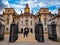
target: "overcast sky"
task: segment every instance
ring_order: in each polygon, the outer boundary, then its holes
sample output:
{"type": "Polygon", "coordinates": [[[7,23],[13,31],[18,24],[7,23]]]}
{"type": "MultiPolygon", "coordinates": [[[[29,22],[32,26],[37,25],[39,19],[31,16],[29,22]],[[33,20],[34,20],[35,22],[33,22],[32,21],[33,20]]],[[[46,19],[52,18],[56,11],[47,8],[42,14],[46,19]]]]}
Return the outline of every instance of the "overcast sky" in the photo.
{"type": "Polygon", "coordinates": [[[22,10],[24,13],[24,9],[26,5],[27,2],[29,4],[30,10],[30,11],[34,10],[33,11],[35,15],[39,10],[41,8],[49,8],[49,12],[50,11],[53,13],[57,13],[59,11],[57,11],[59,7],[60,9],[60,0],[0,0],[0,14],[3,12],[4,8],[10,8],[10,7],[14,8],[17,13],[20,14],[22,10]]]}

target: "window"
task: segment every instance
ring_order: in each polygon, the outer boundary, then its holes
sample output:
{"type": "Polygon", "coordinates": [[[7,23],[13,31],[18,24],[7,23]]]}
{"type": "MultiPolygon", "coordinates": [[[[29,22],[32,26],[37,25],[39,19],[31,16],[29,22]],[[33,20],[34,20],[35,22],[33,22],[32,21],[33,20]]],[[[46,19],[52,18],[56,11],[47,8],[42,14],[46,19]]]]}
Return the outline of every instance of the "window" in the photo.
{"type": "Polygon", "coordinates": [[[10,10],[7,11],[10,12],[10,10]]]}
{"type": "Polygon", "coordinates": [[[26,26],[28,26],[28,22],[30,21],[26,20],[25,19],[26,23],[26,26]]]}
{"type": "Polygon", "coordinates": [[[45,28],[45,31],[47,31],[47,28],[45,28]]]}
{"type": "Polygon", "coordinates": [[[9,24],[9,14],[7,17],[7,24],[9,24]]]}
{"type": "Polygon", "coordinates": [[[29,21],[27,16],[25,22],[26,22],[26,26],[28,26],[28,23],[29,21]]]}
{"type": "Polygon", "coordinates": [[[46,25],[47,18],[44,18],[44,24],[46,25]]]}
{"type": "Polygon", "coordinates": [[[32,22],[31,20],[31,24],[32,26],[32,22]]]}
{"type": "Polygon", "coordinates": [[[21,21],[21,25],[23,26],[23,21],[21,21]]]}
{"type": "Polygon", "coordinates": [[[32,15],[31,18],[32,20],[32,15]]]}
{"type": "Polygon", "coordinates": [[[26,24],[27,25],[28,25],[27,21],[26,24]]]}
{"type": "Polygon", "coordinates": [[[28,17],[25,18],[28,19],[28,17]]]}
{"type": "Polygon", "coordinates": [[[24,18],[22,17],[21,17],[22,19],[24,18]]]}
{"type": "Polygon", "coordinates": [[[8,28],[5,29],[8,31],[8,28]]]}
{"type": "Polygon", "coordinates": [[[46,12],[46,10],[43,11],[46,12]]]}

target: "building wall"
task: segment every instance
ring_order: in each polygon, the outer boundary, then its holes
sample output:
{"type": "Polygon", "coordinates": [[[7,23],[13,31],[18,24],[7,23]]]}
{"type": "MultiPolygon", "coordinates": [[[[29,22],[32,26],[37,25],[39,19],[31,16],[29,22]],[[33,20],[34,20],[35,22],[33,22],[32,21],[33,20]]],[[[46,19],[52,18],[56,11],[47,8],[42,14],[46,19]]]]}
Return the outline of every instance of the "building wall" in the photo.
{"type": "Polygon", "coordinates": [[[11,15],[9,15],[9,24],[7,24],[8,20],[7,22],[7,15],[8,14],[4,15],[4,18],[6,22],[5,23],[5,33],[7,31],[9,34],[10,30],[10,26],[13,20],[13,16],[11,15]],[[8,27],[8,31],[7,29],[8,27]]]}
{"type": "Polygon", "coordinates": [[[49,17],[50,17],[48,8],[41,8],[39,12],[41,16],[41,20],[43,25],[44,30],[43,28],[45,34],[46,33],[48,32],[47,26],[47,24],[49,17]]]}
{"type": "Polygon", "coordinates": [[[60,37],[60,17],[56,17],[58,18],[55,18],[56,27],[57,37],[60,37]]]}
{"type": "Polygon", "coordinates": [[[34,33],[35,28],[35,19],[32,15],[32,18],[28,16],[29,17],[24,16],[23,18],[21,15],[19,24],[20,26],[19,25],[19,30],[20,32],[23,27],[23,31],[27,26],[29,28],[29,32],[32,27],[34,33]],[[26,25],[26,17],[28,21],[28,25],[26,25]],[[31,22],[32,20],[32,24],[31,26],[31,22]],[[22,23],[22,21],[23,21],[23,22],[22,23]]]}
{"type": "Polygon", "coordinates": [[[0,20],[0,21],[4,26],[4,23],[5,21],[0,20]]]}
{"type": "Polygon", "coordinates": [[[14,9],[10,8],[6,8],[4,12],[3,11],[3,15],[5,20],[5,33],[9,33],[10,31],[10,26],[13,20],[14,9]]]}
{"type": "Polygon", "coordinates": [[[45,14],[43,13],[47,14],[49,13],[49,12],[48,8],[41,8],[39,12],[41,13],[39,14],[45,14]]]}
{"type": "Polygon", "coordinates": [[[19,32],[20,24],[20,16],[15,16],[14,19],[15,24],[18,24],[18,30],[19,32]]]}
{"type": "Polygon", "coordinates": [[[56,16],[52,18],[51,17],[49,22],[50,24],[53,20],[55,22],[56,26],[56,27],[57,39],[58,41],[60,38],[60,16],[58,15],[56,16]]]}

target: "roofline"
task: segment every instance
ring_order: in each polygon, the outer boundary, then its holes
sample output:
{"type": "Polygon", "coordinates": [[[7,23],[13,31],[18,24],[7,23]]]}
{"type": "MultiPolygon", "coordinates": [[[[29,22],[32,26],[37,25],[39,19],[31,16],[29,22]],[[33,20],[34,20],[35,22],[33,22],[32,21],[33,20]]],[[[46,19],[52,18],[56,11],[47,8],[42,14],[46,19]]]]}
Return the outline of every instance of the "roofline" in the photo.
{"type": "Polygon", "coordinates": [[[47,21],[50,21],[56,18],[60,17],[60,15],[57,15],[55,16],[49,20],[47,21]]]}

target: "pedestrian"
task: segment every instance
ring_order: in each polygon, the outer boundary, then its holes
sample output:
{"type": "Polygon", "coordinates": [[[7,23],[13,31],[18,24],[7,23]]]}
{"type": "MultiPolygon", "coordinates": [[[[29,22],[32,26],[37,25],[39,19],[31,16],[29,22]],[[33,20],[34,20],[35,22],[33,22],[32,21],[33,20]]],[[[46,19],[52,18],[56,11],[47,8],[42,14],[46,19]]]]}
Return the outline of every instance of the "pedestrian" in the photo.
{"type": "Polygon", "coordinates": [[[26,37],[28,37],[28,31],[26,31],[26,37]]]}

